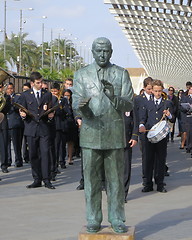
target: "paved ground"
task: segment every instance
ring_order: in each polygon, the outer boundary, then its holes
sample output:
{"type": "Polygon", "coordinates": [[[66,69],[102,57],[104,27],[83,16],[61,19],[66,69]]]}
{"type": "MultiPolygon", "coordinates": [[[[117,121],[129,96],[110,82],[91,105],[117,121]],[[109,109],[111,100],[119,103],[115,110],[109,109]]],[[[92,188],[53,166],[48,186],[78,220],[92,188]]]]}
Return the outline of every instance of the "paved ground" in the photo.
{"type": "MultiPolygon", "coordinates": [[[[26,189],[26,185],[32,182],[31,174],[29,165],[25,164],[21,169],[10,168],[10,173],[6,174],[0,173],[2,180],[0,183],[0,240],[77,240],[79,232],[86,223],[85,218],[85,213],[84,192],[76,190],[80,176],[80,160],[76,159],[74,165],[69,166],[59,175],[55,183],[56,189],[50,190],[43,187],[36,189],[26,189]]],[[[125,206],[126,210],[127,226],[135,226],[136,230],[135,240],[192,240],[192,158],[182,150],[179,149],[179,139],[176,139],[174,143],[169,143],[168,155],[167,159],[170,170],[170,176],[165,179],[167,186],[168,193],[164,194],[155,191],[150,193],[141,193],[141,159],[138,147],[134,149],[133,159],[132,178],[128,202],[125,206]]],[[[106,217],[107,215],[106,196],[103,191],[104,226],[108,224],[106,217]]]]}

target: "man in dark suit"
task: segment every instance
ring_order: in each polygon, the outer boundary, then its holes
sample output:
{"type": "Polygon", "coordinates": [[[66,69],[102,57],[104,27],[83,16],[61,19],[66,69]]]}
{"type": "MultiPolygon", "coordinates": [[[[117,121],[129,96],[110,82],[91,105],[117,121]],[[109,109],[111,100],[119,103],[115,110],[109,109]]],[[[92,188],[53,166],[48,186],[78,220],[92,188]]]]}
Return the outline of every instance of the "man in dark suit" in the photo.
{"type": "MultiPolygon", "coordinates": [[[[168,191],[164,188],[164,180],[165,166],[167,151],[167,138],[165,137],[160,141],[156,143],[151,143],[148,139],[145,141],[146,155],[146,165],[145,169],[146,183],[141,192],[148,192],[153,191],[153,182],[154,164],[155,166],[155,174],[154,178],[157,185],[157,191],[164,193],[168,191]]],[[[148,101],[142,109],[140,109],[140,120],[139,131],[145,133],[148,131],[157,123],[162,119],[163,113],[170,120],[168,121],[174,122],[174,114],[173,105],[170,100],[166,100],[162,98],[163,84],[160,80],[154,80],[152,84],[153,89],[152,91],[154,96],[153,100],[148,101]]]]}
{"type": "Polygon", "coordinates": [[[8,128],[8,162],[10,166],[12,162],[11,146],[11,142],[12,140],[15,157],[15,167],[21,167],[23,166],[22,153],[21,155],[22,139],[22,120],[19,113],[18,108],[14,107],[13,103],[16,102],[18,102],[20,95],[21,94],[15,94],[15,91],[13,83],[10,82],[7,86],[6,89],[6,94],[10,96],[11,100],[11,107],[8,113],[7,112],[8,128]]]}
{"type": "Polygon", "coordinates": [[[52,94],[46,90],[42,88],[42,75],[38,72],[32,72],[30,77],[32,88],[22,93],[20,99],[20,103],[30,112],[27,114],[22,110],[20,108],[20,114],[24,121],[25,127],[24,131],[24,135],[27,136],[27,140],[29,148],[29,157],[31,164],[32,171],[32,175],[34,179],[33,183],[27,186],[27,188],[32,188],[41,187],[41,182],[43,181],[46,187],[50,189],[55,189],[55,187],[51,184],[50,179],[50,154],[49,156],[50,151],[49,147],[50,135],[50,123],[54,117],[54,113],[50,113],[46,116],[41,117],[43,113],[51,107],[52,103],[52,94]]]}
{"type": "Polygon", "coordinates": [[[1,168],[3,173],[7,173],[9,172],[8,169],[8,129],[7,114],[11,107],[10,95],[9,97],[8,95],[3,93],[3,89],[4,87],[2,83],[0,85],[0,91],[5,100],[5,104],[1,111],[4,115],[4,119],[3,120],[0,124],[0,152],[1,168]]]}
{"type": "Polygon", "coordinates": [[[189,106],[192,105],[192,83],[190,87],[188,87],[187,95],[183,94],[181,98],[181,112],[182,110],[183,115],[185,115],[185,122],[183,124],[185,127],[187,133],[186,146],[187,153],[191,153],[191,158],[192,156],[192,108],[189,106]],[[189,105],[185,107],[183,106],[182,105],[184,103],[188,103],[189,105]]]}
{"type": "Polygon", "coordinates": [[[130,112],[125,112],[124,116],[125,124],[125,130],[126,142],[126,146],[124,149],[124,158],[125,162],[124,177],[125,197],[125,204],[127,201],[127,197],[129,189],[131,176],[131,172],[132,154],[132,148],[137,144],[138,140],[138,125],[135,120],[135,111],[133,110],[130,112]]]}
{"type": "Polygon", "coordinates": [[[55,179],[56,174],[60,171],[58,171],[59,161],[60,163],[61,168],[66,168],[65,164],[66,148],[66,134],[64,133],[67,127],[67,117],[69,113],[69,107],[68,100],[65,98],[61,97],[61,92],[60,85],[57,83],[53,83],[51,86],[51,92],[54,98],[59,102],[60,106],[55,112],[54,123],[54,127],[52,131],[52,133],[54,129],[55,138],[53,138],[54,143],[51,144],[54,145],[55,157],[54,161],[55,167],[52,168],[55,172],[52,171],[52,179],[55,179]]]}
{"type": "MultiPolygon", "coordinates": [[[[168,90],[168,98],[171,102],[172,101],[174,109],[174,112],[175,120],[176,122],[176,118],[178,113],[178,99],[175,95],[175,89],[173,87],[169,87],[168,90]]],[[[171,137],[171,142],[174,142],[174,138],[175,126],[175,121],[173,124],[172,132],[170,133],[171,137]]]]}
{"type": "Polygon", "coordinates": [[[127,111],[131,111],[133,106],[133,91],[128,72],[124,69],[114,64],[109,63],[112,53],[112,46],[110,41],[105,38],[97,38],[92,45],[92,51],[95,62],[77,71],[74,76],[73,97],[73,103],[74,111],[82,117],[82,124],[80,132],[80,146],[82,147],[83,159],[83,169],[85,184],[85,190],[87,219],[88,223],[87,228],[87,232],[96,232],[100,230],[102,219],[102,211],[101,206],[102,190],[103,170],[105,173],[107,187],[108,209],[108,219],[114,231],[119,233],[126,232],[124,206],[124,183],[123,179],[124,173],[124,157],[125,137],[123,113],[127,111]]]}
{"type": "MultiPolygon", "coordinates": [[[[140,109],[142,109],[149,100],[152,99],[152,85],[153,79],[150,77],[146,77],[143,82],[143,86],[144,92],[140,95],[136,96],[134,99],[135,121],[136,123],[139,127],[139,113],[140,109]]],[[[144,133],[139,133],[140,147],[142,155],[142,174],[143,184],[145,187],[146,183],[146,178],[145,174],[146,162],[147,161],[146,156],[146,149],[145,144],[147,140],[146,138],[146,134],[144,133]]]]}

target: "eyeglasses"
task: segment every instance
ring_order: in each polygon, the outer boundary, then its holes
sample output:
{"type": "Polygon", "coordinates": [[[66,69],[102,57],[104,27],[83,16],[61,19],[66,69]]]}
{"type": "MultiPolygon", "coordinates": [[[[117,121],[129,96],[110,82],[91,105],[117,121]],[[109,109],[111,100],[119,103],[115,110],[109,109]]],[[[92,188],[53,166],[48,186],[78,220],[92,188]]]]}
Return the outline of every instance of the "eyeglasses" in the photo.
{"type": "Polygon", "coordinates": [[[170,91],[174,91],[171,89],[167,90],[170,91]]]}

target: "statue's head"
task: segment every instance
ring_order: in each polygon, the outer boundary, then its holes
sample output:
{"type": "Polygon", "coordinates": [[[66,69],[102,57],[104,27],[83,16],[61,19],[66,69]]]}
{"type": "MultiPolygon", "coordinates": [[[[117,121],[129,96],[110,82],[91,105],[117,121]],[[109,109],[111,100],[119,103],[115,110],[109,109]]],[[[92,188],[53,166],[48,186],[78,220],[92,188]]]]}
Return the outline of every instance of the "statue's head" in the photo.
{"type": "Polygon", "coordinates": [[[93,41],[92,47],[92,51],[93,57],[98,65],[101,67],[106,67],[109,62],[110,59],[113,51],[112,49],[112,45],[109,39],[108,39],[104,37],[99,37],[93,41]]]}

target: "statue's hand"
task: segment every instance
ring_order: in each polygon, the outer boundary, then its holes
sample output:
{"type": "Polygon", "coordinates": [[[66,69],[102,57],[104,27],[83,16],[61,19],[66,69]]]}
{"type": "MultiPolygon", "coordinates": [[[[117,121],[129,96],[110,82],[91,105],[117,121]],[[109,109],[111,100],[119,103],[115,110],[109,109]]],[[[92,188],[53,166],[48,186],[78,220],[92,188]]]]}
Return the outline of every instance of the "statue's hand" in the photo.
{"type": "Polygon", "coordinates": [[[79,104],[79,108],[83,108],[88,106],[89,102],[91,99],[92,98],[83,98],[85,99],[80,100],[79,104]]]}
{"type": "Polygon", "coordinates": [[[106,96],[111,100],[115,99],[114,98],[114,88],[112,84],[105,80],[101,80],[102,84],[104,85],[104,89],[103,90],[106,96]]]}

